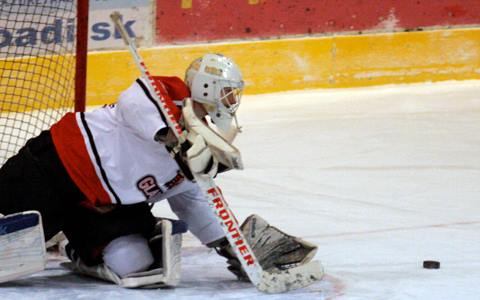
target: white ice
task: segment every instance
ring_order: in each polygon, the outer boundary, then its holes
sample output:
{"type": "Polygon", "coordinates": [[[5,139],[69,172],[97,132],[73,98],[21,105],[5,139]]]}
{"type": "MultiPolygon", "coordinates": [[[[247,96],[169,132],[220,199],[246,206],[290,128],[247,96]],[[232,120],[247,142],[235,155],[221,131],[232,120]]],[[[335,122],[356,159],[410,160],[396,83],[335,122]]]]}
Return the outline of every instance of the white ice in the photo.
{"type": "MultiPolygon", "coordinates": [[[[58,261],[51,260],[46,271],[17,281],[0,285],[0,296],[6,299],[257,299],[480,299],[480,81],[465,81],[351,89],[304,91],[245,97],[239,112],[239,118],[244,130],[236,142],[242,152],[246,169],[220,175],[218,182],[238,218],[242,220],[253,212],[287,232],[318,244],[317,259],[323,263],[326,273],[323,280],[309,287],[279,295],[263,295],[250,284],[238,282],[226,269],[222,258],[204,248],[190,234],[185,237],[181,285],[175,289],[130,290],[72,274],[59,267],[58,261]],[[422,260],[439,260],[442,268],[436,270],[422,269],[422,260]]],[[[155,206],[155,214],[172,216],[165,202],[155,206]]]]}

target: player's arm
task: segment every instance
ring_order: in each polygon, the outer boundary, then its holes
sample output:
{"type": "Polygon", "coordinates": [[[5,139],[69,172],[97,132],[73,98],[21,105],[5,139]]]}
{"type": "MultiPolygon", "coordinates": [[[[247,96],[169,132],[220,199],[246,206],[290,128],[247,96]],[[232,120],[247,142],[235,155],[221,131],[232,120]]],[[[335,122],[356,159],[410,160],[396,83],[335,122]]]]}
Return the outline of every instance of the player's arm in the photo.
{"type": "Polygon", "coordinates": [[[198,185],[192,182],[183,183],[191,186],[184,192],[168,198],[168,202],[173,212],[177,215],[179,219],[184,221],[188,224],[188,228],[191,233],[205,245],[223,237],[224,233],[219,222],[216,218],[198,185]]]}
{"type": "Polygon", "coordinates": [[[160,133],[167,133],[168,127],[161,112],[156,106],[154,101],[149,98],[149,93],[142,80],[138,79],[132,85],[119,96],[116,105],[116,113],[121,124],[125,130],[129,130],[142,139],[145,140],[154,142],[159,140],[160,133]]]}
{"type": "Polygon", "coordinates": [[[142,139],[156,144],[161,147],[165,147],[171,152],[178,164],[182,172],[190,181],[194,178],[186,161],[185,156],[186,151],[192,146],[191,142],[187,141],[181,145],[181,151],[173,151],[178,142],[176,136],[164,121],[164,117],[152,99],[148,95],[150,93],[139,78],[131,87],[122,93],[118,99],[116,106],[116,112],[119,118],[121,125],[123,125],[125,130],[129,130],[142,139]]]}

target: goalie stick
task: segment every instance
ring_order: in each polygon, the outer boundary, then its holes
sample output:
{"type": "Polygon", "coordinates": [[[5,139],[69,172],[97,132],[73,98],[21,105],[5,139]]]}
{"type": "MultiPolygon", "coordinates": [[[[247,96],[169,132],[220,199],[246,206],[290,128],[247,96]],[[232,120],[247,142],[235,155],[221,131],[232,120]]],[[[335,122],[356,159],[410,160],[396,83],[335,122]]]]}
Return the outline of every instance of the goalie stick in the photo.
{"type": "MultiPolygon", "coordinates": [[[[221,192],[211,176],[207,174],[198,174],[194,173],[194,177],[207,198],[210,205],[222,226],[228,240],[249,278],[259,291],[267,293],[279,293],[303,287],[312,283],[322,277],[323,271],[319,263],[315,261],[296,267],[285,270],[277,270],[272,272],[264,271],[247,242],[234,215],[230,209],[221,192]]],[[[170,112],[162,95],[165,91],[164,87],[155,83],[137,49],[135,44],[129,37],[121,20],[121,15],[117,12],[113,12],[110,17],[121,35],[150,90],[154,91],[153,96],[166,118],[167,124],[172,130],[179,141],[179,145],[185,141],[186,134],[170,112]]],[[[208,127],[200,124],[193,111],[190,99],[186,113],[190,122],[189,127],[198,134],[205,134],[209,137],[206,141],[215,157],[221,162],[238,169],[243,169],[240,153],[236,148],[208,127]]]]}

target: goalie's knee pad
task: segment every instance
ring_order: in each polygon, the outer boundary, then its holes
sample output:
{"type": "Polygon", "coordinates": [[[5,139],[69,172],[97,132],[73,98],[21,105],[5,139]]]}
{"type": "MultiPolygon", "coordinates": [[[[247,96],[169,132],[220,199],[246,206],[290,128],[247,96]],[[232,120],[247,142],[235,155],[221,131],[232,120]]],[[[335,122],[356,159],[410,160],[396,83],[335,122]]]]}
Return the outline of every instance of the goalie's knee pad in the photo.
{"type": "Polygon", "coordinates": [[[4,282],[12,280],[22,276],[34,273],[45,269],[45,260],[46,256],[44,236],[40,212],[35,211],[28,211],[0,217],[0,282],[4,282]]]}
{"type": "Polygon", "coordinates": [[[147,270],[150,265],[155,261],[146,238],[139,234],[123,236],[115,239],[108,244],[103,251],[103,258],[105,265],[121,277],[123,277],[128,274],[147,270]]]}
{"type": "MultiPolygon", "coordinates": [[[[121,255],[116,256],[114,260],[109,260],[102,264],[94,266],[87,266],[78,256],[70,254],[71,263],[63,263],[62,265],[72,270],[80,273],[116,283],[121,286],[129,288],[168,287],[173,287],[177,285],[180,279],[180,252],[182,239],[181,234],[186,232],[186,224],[180,221],[160,220],[155,227],[154,233],[148,242],[150,248],[147,252],[154,256],[147,259],[141,258],[142,263],[135,263],[135,266],[150,264],[145,270],[129,273],[123,265],[115,272],[111,266],[113,265],[118,266],[122,263],[115,261],[122,257],[127,261],[135,259],[131,255],[123,256],[129,252],[123,250],[127,250],[129,246],[125,247],[122,251],[121,255]],[[118,273],[127,273],[123,277],[118,273]],[[123,272],[118,270],[124,268],[123,272]]],[[[137,255],[146,250],[144,247],[147,241],[146,239],[136,246],[137,255]]]]}

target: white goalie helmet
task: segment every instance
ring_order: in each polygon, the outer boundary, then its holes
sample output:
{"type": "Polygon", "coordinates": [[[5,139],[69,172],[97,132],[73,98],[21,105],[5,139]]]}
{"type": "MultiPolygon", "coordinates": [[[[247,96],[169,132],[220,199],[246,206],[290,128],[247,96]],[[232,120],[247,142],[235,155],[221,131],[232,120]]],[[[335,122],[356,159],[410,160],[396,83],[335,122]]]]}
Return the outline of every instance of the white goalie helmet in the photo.
{"type": "Polygon", "coordinates": [[[185,81],[190,89],[192,99],[197,102],[202,103],[209,115],[212,121],[220,131],[226,132],[232,129],[232,120],[234,120],[236,129],[239,129],[236,117],[236,111],[239,107],[240,101],[244,86],[241,73],[237,65],[230,59],[220,54],[205,54],[205,55],[193,61],[186,71],[185,81]]]}

